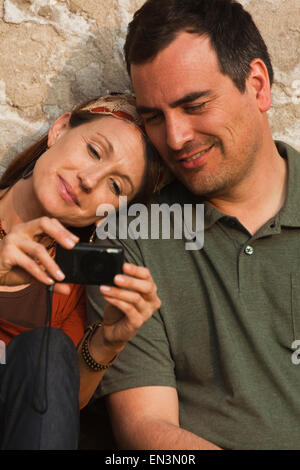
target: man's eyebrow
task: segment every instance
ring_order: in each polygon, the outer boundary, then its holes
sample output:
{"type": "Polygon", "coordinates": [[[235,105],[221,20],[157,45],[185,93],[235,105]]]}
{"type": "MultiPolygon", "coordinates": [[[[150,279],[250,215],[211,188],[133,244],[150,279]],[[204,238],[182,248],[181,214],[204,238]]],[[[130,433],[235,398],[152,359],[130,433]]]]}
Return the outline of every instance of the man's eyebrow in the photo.
{"type": "MultiPolygon", "coordinates": [[[[171,108],[175,108],[183,104],[184,104],[195,101],[197,99],[210,96],[212,95],[212,91],[210,90],[205,90],[203,91],[195,92],[184,95],[183,97],[171,103],[170,106],[171,108]]],[[[159,108],[151,107],[140,105],[141,106],[137,106],[137,111],[141,114],[160,113],[161,111],[159,108]]]]}
{"type": "Polygon", "coordinates": [[[145,106],[141,105],[142,106],[137,106],[137,110],[139,114],[147,114],[160,112],[160,110],[158,108],[145,106]]]}
{"type": "Polygon", "coordinates": [[[171,108],[175,108],[183,104],[185,104],[196,100],[197,99],[213,95],[211,90],[203,90],[205,91],[194,92],[186,95],[172,103],[170,105],[171,108]]]}

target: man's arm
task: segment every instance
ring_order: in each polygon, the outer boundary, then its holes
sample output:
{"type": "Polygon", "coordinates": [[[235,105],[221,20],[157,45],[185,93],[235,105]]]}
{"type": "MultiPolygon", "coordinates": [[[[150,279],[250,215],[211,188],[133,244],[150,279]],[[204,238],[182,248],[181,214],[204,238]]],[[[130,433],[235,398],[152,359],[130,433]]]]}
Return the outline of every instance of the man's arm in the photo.
{"type": "Polygon", "coordinates": [[[173,450],[177,449],[186,450],[220,450],[220,448],[213,444],[190,432],[180,428],[179,421],[179,408],[177,392],[175,388],[163,386],[148,386],[129,389],[114,393],[108,397],[108,404],[114,433],[119,446],[123,449],[148,450],[173,450]]]}

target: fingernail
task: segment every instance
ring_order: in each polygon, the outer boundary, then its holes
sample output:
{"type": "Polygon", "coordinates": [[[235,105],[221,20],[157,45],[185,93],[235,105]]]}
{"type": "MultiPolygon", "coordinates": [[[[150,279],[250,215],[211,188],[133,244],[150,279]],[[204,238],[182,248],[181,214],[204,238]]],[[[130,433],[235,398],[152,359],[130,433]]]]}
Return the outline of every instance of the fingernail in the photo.
{"type": "Polygon", "coordinates": [[[54,280],[48,277],[47,279],[47,283],[53,285],[54,284],[54,280]]]}
{"type": "Polygon", "coordinates": [[[57,278],[61,279],[61,280],[65,278],[65,274],[60,270],[57,270],[56,272],[57,278]]]}
{"type": "Polygon", "coordinates": [[[100,290],[106,291],[106,292],[110,290],[110,287],[106,286],[102,285],[104,286],[100,286],[100,290]]]}
{"type": "Polygon", "coordinates": [[[118,275],[114,277],[115,281],[120,282],[124,282],[124,280],[122,276],[118,275]]]}
{"type": "Polygon", "coordinates": [[[69,238],[68,238],[65,240],[67,245],[72,248],[74,247],[76,243],[73,239],[69,238]]]}

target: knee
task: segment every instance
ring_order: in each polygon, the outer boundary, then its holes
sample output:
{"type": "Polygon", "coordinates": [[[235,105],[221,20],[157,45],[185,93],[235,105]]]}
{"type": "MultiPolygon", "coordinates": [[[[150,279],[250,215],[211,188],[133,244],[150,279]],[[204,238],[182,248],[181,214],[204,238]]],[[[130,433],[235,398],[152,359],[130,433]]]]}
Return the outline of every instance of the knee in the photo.
{"type": "Polygon", "coordinates": [[[51,362],[55,364],[56,360],[61,364],[64,362],[72,367],[77,366],[77,355],[75,346],[71,340],[62,330],[55,328],[51,328],[50,331],[41,327],[21,334],[14,338],[9,344],[7,348],[7,359],[18,356],[22,361],[27,361],[32,365],[37,362],[41,354],[43,354],[48,348],[48,356],[51,362]]]}
{"type": "Polygon", "coordinates": [[[34,331],[34,335],[35,347],[40,346],[41,342],[45,336],[44,335],[49,333],[49,354],[54,358],[58,358],[65,355],[69,355],[71,357],[77,357],[75,345],[66,333],[60,329],[51,327],[50,331],[44,328],[39,328],[34,331]]]}

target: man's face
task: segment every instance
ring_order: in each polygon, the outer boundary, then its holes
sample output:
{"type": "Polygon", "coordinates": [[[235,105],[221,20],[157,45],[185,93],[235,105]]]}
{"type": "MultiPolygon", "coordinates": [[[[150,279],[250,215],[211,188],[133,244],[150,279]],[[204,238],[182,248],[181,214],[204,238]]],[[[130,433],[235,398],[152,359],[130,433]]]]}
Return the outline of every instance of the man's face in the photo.
{"type": "Polygon", "coordinates": [[[170,45],[159,53],[152,61],[139,65],[131,65],[131,76],[139,110],[143,117],[148,135],[166,163],[177,177],[195,194],[208,196],[225,195],[234,186],[239,183],[250,173],[262,142],[262,115],[258,108],[254,87],[247,82],[245,94],[240,92],[229,77],[220,72],[216,54],[212,48],[209,39],[205,36],[181,32],[170,45]]]}

